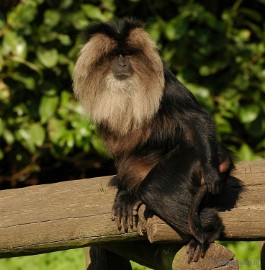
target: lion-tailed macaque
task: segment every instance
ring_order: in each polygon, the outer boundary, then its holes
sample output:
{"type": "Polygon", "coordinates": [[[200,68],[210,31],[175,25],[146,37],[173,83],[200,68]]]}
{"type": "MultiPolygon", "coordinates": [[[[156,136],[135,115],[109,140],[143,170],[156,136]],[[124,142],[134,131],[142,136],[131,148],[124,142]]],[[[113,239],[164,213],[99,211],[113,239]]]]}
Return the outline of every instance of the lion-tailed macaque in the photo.
{"type": "Polygon", "coordinates": [[[223,228],[222,222],[215,209],[207,207],[202,201],[209,194],[216,194],[220,192],[233,167],[233,163],[226,148],[217,141],[214,122],[205,110],[197,101],[193,95],[186,89],[162,62],[155,44],[144,29],[143,23],[135,19],[125,18],[116,22],[93,24],[85,32],[86,42],[81,51],[75,66],[73,83],[75,95],[80,102],[86,115],[97,125],[101,137],[110,153],[114,159],[117,171],[118,190],[113,207],[113,216],[116,220],[119,228],[126,231],[134,226],[134,210],[139,203],[143,203],[177,231],[191,236],[189,252],[189,261],[198,260],[199,256],[203,256],[208,245],[218,238],[223,228]]]}

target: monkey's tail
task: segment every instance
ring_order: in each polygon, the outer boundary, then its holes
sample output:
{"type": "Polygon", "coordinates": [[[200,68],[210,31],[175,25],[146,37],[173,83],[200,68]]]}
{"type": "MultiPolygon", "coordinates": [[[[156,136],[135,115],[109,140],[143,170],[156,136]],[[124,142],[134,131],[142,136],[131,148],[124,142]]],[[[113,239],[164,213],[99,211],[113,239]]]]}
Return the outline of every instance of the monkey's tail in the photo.
{"type": "Polygon", "coordinates": [[[192,206],[190,210],[188,223],[189,223],[190,230],[192,234],[197,240],[200,244],[203,244],[205,241],[206,236],[201,225],[201,221],[199,209],[200,207],[200,205],[204,197],[206,196],[207,192],[207,188],[206,184],[202,184],[198,189],[193,199],[193,201],[192,206]]]}

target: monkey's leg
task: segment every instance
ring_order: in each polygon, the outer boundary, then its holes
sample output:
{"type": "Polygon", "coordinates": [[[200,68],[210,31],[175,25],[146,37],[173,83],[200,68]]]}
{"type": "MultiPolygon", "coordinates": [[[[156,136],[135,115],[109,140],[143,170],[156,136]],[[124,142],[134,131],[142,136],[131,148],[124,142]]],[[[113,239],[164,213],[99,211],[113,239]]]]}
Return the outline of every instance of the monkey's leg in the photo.
{"type": "Polygon", "coordinates": [[[141,203],[135,195],[125,190],[119,189],[118,189],[113,206],[112,211],[112,220],[116,220],[117,225],[119,230],[123,229],[127,233],[129,228],[133,229],[134,226],[137,227],[138,219],[138,210],[141,204],[141,203]]]}
{"type": "Polygon", "coordinates": [[[193,240],[190,244],[189,255],[189,260],[198,260],[199,256],[203,256],[209,244],[219,237],[222,226],[221,220],[218,216],[216,210],[209,208],[204,208],[199,211],[201,201],[207,192],[207,186],[200,186],[201,179],[200,170],[201,168],[197,158],[186,148],[182,145],[178,150],[174,152],[164,160],[156,165],[150,172],[138,189],[138,196],[147,206],[163,220],[174,228],[176,231],[185,235],[193,236],[193,240]]]}

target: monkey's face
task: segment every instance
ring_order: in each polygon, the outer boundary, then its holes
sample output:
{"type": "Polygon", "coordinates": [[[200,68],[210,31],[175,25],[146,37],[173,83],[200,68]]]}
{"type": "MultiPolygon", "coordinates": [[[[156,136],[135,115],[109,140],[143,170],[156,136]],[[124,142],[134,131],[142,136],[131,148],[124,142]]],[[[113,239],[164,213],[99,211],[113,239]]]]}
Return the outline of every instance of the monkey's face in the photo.
{"type": "Polygon", "coordinates": [[[124,134],[132,130],[140,128],[153,117],[158,110],[163,92],[164,84],[164,75],[162,62],[155,45],[150,39],[147,33],[140,27],[131,26],[129,20],[124,23],[110,24],[103,24],[99,25],[97,31],[92,33],[89,40],[82,49],[74,70],[74,91],[85,111],[92,120],[98,124],[104,124],[114,131],[124,134]]]}
{"type": "Polygon", "coordinates": [[[132,66],[129,60],[127,55],[125,53],[125,55],[121,53],[113,59],[111,63],[111,70],[114,76],[117,80],[125,80],[130,77],[132,76],[133,72],[132,66]]]}

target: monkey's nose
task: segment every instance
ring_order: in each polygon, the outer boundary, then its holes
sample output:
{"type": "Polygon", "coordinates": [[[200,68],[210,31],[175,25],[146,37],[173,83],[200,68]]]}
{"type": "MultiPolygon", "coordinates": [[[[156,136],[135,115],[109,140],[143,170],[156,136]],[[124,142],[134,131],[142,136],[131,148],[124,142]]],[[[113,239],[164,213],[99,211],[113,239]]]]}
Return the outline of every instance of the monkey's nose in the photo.
{"type": "Polygon", "coordinates": [[[129,61],[127,60],[126,59],[123,55],[119,55],[118,61],[118,65],[121,67],[125,67],[129,64],[127,62],[129,61]]]}
{"type": "Polygon", "coordinates": [[[114,75],[118,80],[122,80],[126,79],[130,76],[131,76],[133,72],[132,67],[129,60],[125,56],[121,55],[117,56],[112,62],[111,69],[114,75]]]}

